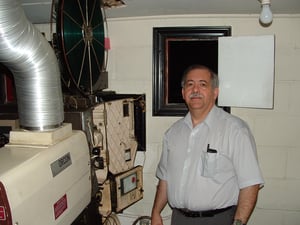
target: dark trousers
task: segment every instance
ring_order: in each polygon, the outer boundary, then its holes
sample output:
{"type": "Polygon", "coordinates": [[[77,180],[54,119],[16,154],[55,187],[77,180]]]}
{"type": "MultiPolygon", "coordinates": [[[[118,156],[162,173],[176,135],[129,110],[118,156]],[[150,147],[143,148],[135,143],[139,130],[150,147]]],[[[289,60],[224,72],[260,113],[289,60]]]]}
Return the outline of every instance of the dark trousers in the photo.
{"type": "Polygon", "coordinates": [[[234,216],[236,210],[236,206],[224,212],[217,214],[212,217],[188,217],[184,215],[179,211],[177,209],[173,209],[172,213],[171,224],[172,225],[232,225],[234,216]]]}

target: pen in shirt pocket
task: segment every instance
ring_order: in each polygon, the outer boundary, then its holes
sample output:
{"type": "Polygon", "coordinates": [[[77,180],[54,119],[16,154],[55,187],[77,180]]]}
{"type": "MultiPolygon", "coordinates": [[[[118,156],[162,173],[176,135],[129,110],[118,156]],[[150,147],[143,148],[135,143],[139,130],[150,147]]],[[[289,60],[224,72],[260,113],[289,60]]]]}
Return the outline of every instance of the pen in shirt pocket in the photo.
{"type": "Polygon", "coordinates": [[[207,152],[210,153],[217,153],[217,150],[213,149],[210,148],[210,144],[208,144],[207,147],[207,152]]]}

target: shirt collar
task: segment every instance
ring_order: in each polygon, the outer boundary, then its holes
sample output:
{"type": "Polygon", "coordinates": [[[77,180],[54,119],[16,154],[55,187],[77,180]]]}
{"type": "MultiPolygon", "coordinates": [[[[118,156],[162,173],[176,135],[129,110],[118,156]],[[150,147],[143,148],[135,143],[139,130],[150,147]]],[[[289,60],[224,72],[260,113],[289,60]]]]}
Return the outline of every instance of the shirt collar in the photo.
{"type": "MultiPolygon", "coordinates": [[[[205,124],[210,128],[214,127],[215,119],[218,112],[218,108],[214,105],[204,120],[204,121],[197,125],[199,125],[203,123],[205,124]]],[[[190,112],[188,112],[184,119],[184,121],[191,129],[193,128],[190,112]]]]}

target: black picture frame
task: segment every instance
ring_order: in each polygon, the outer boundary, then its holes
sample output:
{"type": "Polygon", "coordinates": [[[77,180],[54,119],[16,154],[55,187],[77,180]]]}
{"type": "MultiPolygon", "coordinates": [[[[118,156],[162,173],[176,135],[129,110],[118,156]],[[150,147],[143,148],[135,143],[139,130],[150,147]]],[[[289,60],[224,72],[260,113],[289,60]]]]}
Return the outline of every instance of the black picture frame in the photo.
{"type": "Polygon", "coordinates": [[[231,36],[231,26],[199,26],[195,27],[153,27],[153,101],[152,116],[184,116],[188,111],[183,99],[182,100],[180,82],[183,71],[189,66],[193,64],[201,64],[206,66],[218,73],[218,37],[231,36]]]}

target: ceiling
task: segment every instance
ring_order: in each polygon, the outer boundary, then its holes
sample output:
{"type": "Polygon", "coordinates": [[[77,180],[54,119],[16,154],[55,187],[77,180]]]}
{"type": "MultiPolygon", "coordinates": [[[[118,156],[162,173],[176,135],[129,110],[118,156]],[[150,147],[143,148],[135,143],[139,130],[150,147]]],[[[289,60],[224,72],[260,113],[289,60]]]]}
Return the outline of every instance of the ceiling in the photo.
{"type": "MultiPolygon", "coordinates": [[[[126,5],[125,7],[115,8],[110,8],[106,10],[106,14],[107,18],[135,17],[144,16],[167,15],[194,14],[260,14],[260,2],[257,0],[123,0],[126,5]]],[[[24,9],[27,16],[32,23],[49,23],[52,1],[50,0],[21,0],[24,9]]],[[[300,14],[300,0],[271,0],[271,7],[273,14],[300,14]]]]}

